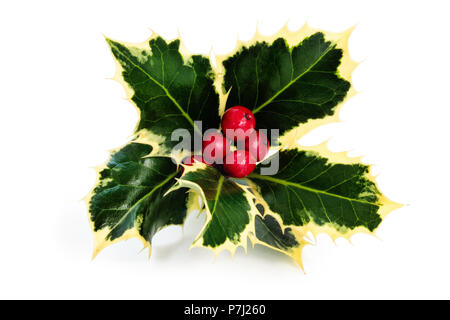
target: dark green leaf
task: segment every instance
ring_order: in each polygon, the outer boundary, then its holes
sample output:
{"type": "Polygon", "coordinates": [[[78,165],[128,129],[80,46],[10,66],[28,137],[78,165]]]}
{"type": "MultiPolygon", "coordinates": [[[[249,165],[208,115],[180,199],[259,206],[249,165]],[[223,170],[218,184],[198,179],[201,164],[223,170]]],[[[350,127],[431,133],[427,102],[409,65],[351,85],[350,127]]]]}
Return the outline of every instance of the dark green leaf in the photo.
{"type": "Polygon", "coordinates": [[[241,245],[246,246],[247,237],[251,216],[251,207],[247,196],[243,188],[232,180],[223,176],[219,171],[214,168],[206,166],[197,169],[188,171],[180,180],[180,186],[194,187],[202,194],[207,205],[208,215],[209,219],[200,236],[197,242],[204,246],[213,248],[218,248],[223,246],[233,252],[237,246],[241,245]]]}
{"type": "Polygon", "coordinates": [[[378,201],[379,193],[375,185],[368,177],[368,167],[361,164],[346,164],[330,163],[325,159],[314,153],[295,150],[279,152],[279,172],[271,176],[265,176],[254,173],[248,177],[259,187],[262,196],[272,211],[280,215],[285,226],[304,226],[311,223],[321,226],[326,224],[343,233],[360,226],[372,231],[380,224],[381,218],[378,212],[380,205],[378,201]]]}
{"type": "Polygon", "coordinates": [[[94,191],[89,203],[90,212],[95,232],[102,230],[108,230],[105,241],[112,241],[124,235],[126,231],[134,229],[150,244],[153,236],[163,226],[183,224],[186,217],[186,204],[188,195],[185,189],[180,189],[165,196],[164,195],[176,182],[177,167],[169,157],[154,157],[142,158],[151,152],[151,147],[145,144],[131,143],[113,154],[105,169],[100,172],[100,181],[94,191]]]}
{"type": "Polygon", "coordinates": [[[134,92],[132,100],[140,110],[140,119],[137,129],[146,129],[163,140],[161,144],[169,151],[177,142],[171,142],[171,135],[174,130],[179,128],[188,129],[193,135],[195,127],[198,133],[199,129],[194,124],[194,120],[203,120],[203,130],[210,128],[218,128],[219,124],[218,105],[218,95],[213,87],[214,76],[208,59],[201,56],[195,55],[185,61],[179,50],[180,41],[176,40],[167,44],[162,38],[158,37],[149,41],[149,48],[144,50],[129,46],[107,39],[113,53],[123,69],[122,75],[124,80],[134,92]]]}
{"type": "Polygon", "coordinates": [[[343,100],[350,87],[350,83],[339,77],[337,71],[343,51],[330,42],[325,40],[323,33],[317,33],[305,39],[298,45],[290,48],[283,38],[279,38],[271,44],[264,43],[258,43],[248,48],[244,48],[223,63],[226,71],[224,86],[226,91],[231,90],[226,104],[227,108],[237,105],[242,105],[254,111],[257,128],[274,129],[279,129],[281,135],[287,131],[311,119],[319,119],[333,114],[337,104],[343,100]]]}

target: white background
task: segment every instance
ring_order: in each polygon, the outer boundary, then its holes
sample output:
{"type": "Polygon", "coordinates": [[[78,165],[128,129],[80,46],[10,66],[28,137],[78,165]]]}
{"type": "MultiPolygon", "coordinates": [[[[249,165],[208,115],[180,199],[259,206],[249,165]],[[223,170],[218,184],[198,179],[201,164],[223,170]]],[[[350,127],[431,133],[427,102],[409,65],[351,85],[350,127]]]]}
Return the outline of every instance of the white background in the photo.
{"type": "Polygon", "coordinates": [[[362,298],[450,298],[449,197],[449,158],[450,108],[449,9],[444,1],[202,1],[3,1],[0,5],[0,138],[1,144],[0,169],[0,298],[236,298],[261,299],[362,298]],[[138,239],[108,247],[92,262],[93,241],[85,205],[81,200],[93,186],[95,179],[93,167],[107,161],[108,150],[126,143],[136,124],[137,115],[119,83],[106,79],[114,76],[115,66],[103,35],[120,41],[141,42],[151,35],[151,29],[168,39],[174,39],[180,33],[187,48],[194,53],[226,53],[234,47],[236,38],[250,39],[258,25],[262,33],[273,34],[288,21],[291,29],[298,29],[307,21],[311,26],[331,31],[341,31],[358,24],[349,42],[352,58],[362,62],[353,75],[353,85],[361,93],[347,103],[340,114],[342,122],[318,129],[303,141],[306,145],[328,140],[332,151],[352,150],[351,155],[364,155],[364,162],[373,164],[380,190],[393,200],[408,205],[390,214],[378,228],[377,237],[354,235],[351,244],[341,238],[334,245],[328,236],[318,236],[317,245],[306,247],[303,254],[305,274],[287,257],[260,247],[250,250],[246,256],[240,248],[233,259],[224,252],[215,261],[211,252],[201,248],[187,250],[199,227],[202,219],[189,218],[184,234],[176,227],[165,229],[155,237],[152,258],[148,260],[138,239]]]}

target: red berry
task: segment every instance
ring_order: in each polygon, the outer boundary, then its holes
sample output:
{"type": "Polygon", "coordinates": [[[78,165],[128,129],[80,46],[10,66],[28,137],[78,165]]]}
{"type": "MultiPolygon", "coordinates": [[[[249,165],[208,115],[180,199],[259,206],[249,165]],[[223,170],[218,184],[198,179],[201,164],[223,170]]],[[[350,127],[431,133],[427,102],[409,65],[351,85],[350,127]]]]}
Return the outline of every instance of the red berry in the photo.
{"type": "Polygon", "coordinates": [[[245,141],[245,149],[255,158],[259,161],[263,160],[269,151],[270,145],[266,135],[263,132],[259,131],[255,131],[255,134],[250,135],[245,141]]]}
{"type": "Polygon", "coordinates": [[[225,162],[223,166],[223,171],[230,176],[237,178],[241,178],[246,176],[250,174],[255,168],[256,164],[256,160],[248,151],[244,150],[238,150],[229,153],[225,158],[225,162]]]}
{"type": "Polygon", "coordinates": [[[234,133],[234,141],[243,141],[247,135],[244,133],[248,133],[254,130],[255,126],[255,119],[253,113],[248,109],[242,106],[234,106],[226,111],[222,117],[221,126],[223,132],[229,137],[229,133],[234,133]],[[230,132],[226,130],[233,130],[230,132]]]}
{"type": "Polygon", "coordinates": [[[223,163],[223,159],[230,150],[230,144],[229,140],[224,137],[220,132],[214,132],[206,134],[203,138],[202,151],[205,163],[210,164],[218,163],[219,164],[223,163]]]}

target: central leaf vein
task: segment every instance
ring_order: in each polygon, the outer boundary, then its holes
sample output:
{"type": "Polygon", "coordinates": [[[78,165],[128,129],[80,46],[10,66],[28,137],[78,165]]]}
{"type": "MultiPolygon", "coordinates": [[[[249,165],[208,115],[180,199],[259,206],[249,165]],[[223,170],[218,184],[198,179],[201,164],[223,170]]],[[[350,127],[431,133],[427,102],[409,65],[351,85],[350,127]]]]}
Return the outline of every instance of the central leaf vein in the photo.
{"type": "MultiPolygon", "coordinates": [[[[255,114],[261,110],[263,108],[269,104],[275,99],[282,93],[286,90],[293,84],[296,82],[312,69],[317,63],[321,61],[324,56],[331,50],[335,48],[335,46],[334,45],[330,45],[320,56],[315,62],[299,75],[288,83],[265,102],[262,104],[257,108],[251,111],[255,114]]],[[[289,54],[292,55],[292,53],[289,54]]]]}
{"type": "MultiPolygon", "coordinates": [[[[170,93],[165,86],[151,76],[147,71],[137,64],[131,59],[126,55],[120,51],[114,43],[110,41],[110,45],[116,48],[117,52],[136,68],[138,69],[163,90],[166,95],[173,103],[179,110],[182,114],[188,121],[193,127],[196,131],[200,132],[200,131],[191,118],[184,110],[178,102],[170,93]]],[[[162,61],[162,57],[161,55],[161,59],[162,61]]]]}
{"type": "Polygon", "coordinates": [[[287,187],[290,186],[309,191],[314,193],[327,195],[329,196],[347,200],[351,202],[357,202],[378,207],[379,205],[376,203],[374,203],[359,199],[354,199],[343,196],[337,194],[333,194],[322,190],[318,190],[313,188],[302,185],[301,184],[276,178],[269,176],[265,176],[254,173],[252,173],[247,177],[252,178],[273,182],[287,187]]]}

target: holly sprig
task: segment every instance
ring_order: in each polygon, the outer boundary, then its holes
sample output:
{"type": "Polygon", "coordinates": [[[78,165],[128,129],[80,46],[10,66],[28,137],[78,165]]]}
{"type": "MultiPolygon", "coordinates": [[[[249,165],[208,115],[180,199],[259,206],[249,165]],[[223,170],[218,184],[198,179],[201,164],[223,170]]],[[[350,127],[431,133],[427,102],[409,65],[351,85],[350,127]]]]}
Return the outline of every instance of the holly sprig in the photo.
{"type": "Polygon", "coordinates": [[[254,244],[260,244],[289,255],[301,265],[301,250],[308,242],[304,237],[310,232],[315,235],[323,231],[334,238],[343,237],[348,238],[356,232],[374,233],[386,214],[399,206],[382,195],[377,187],[369,167],[343,153],[332,153],[323,145],[305,148],[296,142],[306,133],[323,124],[338,121],[339,108],[355,93],[351,86],[351,75],[357,64],[349,57],[348,40],[352,30],[336,33],[315,30],[306,26],[292,33],[286,26],[275,35],[265,36],[258,33],[249,42],[239,42],[231,54],[216,57],[216,67],[212,67],[207,57],[188,54],[179,39],[169,42],[156,35],[142,44],[130,45],[107,39],[118,66],[115,78],[123,84],[128,98],[138,109],[140,116],[134,136],[130,142],[112,153],[110,161],[99,171],[97,185],[87,198],[92,226],[95,237],[95,256],[106,246],[121,240],[137,237],[150,249],[153,235],[167,225],[182,225],[190,211],[204,211],[207,217],[204,227],[192,245],[210,248],[217,254],[224,249],[233,252],[241,245],[246,250],[248,239],[254,244]],[[279,130],[280,136],[271,147],[271,156],[257,163],[255,171],[240,179],[233,178],[222,169],[195,160],[191,165],[184,165],[181,160],[198,152],[194,148],[178,155],[172,152],[177,142],[171,138],[172,131],[182,128],[193,137],[202,136],[206,129],[219,128],[223,113],[237,105],[250,109],[255,119],[256,129],[279,130]],[[279,170],[270,175],[260,174],[275,157],[279,162],[279,170]]]}

